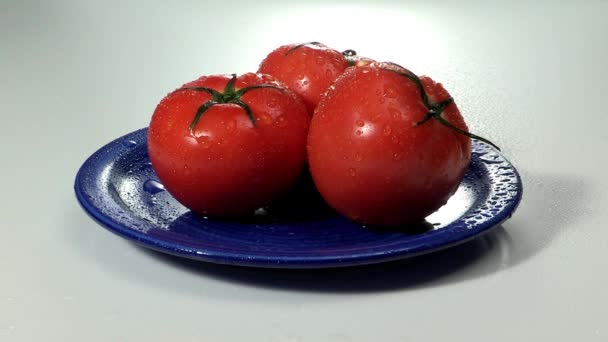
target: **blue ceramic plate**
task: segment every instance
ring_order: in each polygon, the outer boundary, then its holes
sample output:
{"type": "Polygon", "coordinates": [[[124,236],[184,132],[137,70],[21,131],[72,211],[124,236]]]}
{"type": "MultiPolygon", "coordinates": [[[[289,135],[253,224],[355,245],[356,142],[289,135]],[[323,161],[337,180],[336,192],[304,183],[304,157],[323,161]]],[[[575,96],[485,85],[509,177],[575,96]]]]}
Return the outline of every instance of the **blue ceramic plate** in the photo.
{"type": "Polygon", "coordinates": [[[219,221],[196,216],[176,201],[161,185],[149,162],[146,145],[147,129],[141,129],[115,140],[94,153],[82,166],[76,177],[75,188],[76,195],[82,206],[95,220],[111,231],[142,246],[170,254],[214,263],[260,267],[291,268],[318,268],[348,266],[376,263],[405,258],[435,251],[464,242],[480,235],[508,219],[519,204],[522,194],[521,180],[515,168],[499,153],[485,144],[475,141],[473,145],[472,161],[462,184],[446,205],[427,218],[428,224],[389,230],[379,230],[352,223],[322,206],[316,205],[303,206],[315,208],[310,212],[304,213],[298,208],[290,208],[259,210],[255,216],[232,221],[219,221]]]}

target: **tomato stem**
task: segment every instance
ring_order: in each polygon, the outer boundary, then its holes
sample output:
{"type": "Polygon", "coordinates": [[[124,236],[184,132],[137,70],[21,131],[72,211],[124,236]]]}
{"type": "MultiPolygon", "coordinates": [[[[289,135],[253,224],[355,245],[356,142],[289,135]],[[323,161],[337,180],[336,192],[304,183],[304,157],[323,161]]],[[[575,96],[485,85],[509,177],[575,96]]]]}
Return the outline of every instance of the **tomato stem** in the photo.
{"type": "Polygon", "coordinates": [[[232,74],[230,79],[222,92],[206,87],[186,87],[178,89],[177,91],[182,91],[186,90],[204,92],[211,94],[212,98],[204,103],[198,108],[192,121],[189,126],[191,134],[205,112],[215,105],[228,103],[235,104],[242,108],[252,123],[254,127],[257,127],[256,120],[249,105],[241,100],[241,97],[246,93],[252,90],[266,88],[272,88],[284,92],[285,90],[278,86],[270,84],[263,84],[250,86],[236,90],[235,85],[237,77],[237,74],[232,74]]]}
{"type": "Polygon", "coordinates": [[[419,126],[427,122],[432,119],[434,119],[444,126],[458,133],[466,136],[470,138],[478,140],[490,145],[499,151],[501,150],[498,146],[487,139],[456,127],[441,115],[448,106],[454,102],[453,98],[449,98],[438,103],[432,104],[430,102],[423,85],[418,76],[406,68],[398,64],[390,62],[386,62],[385,64],[387,64],[397,68],[396,69],[388,68],[384,68],[385,70],[393,72],[405,77],[414,82],[420,93],[422,101],[428,110],[424,118],[416,123],[415,126],[419,126]]]}

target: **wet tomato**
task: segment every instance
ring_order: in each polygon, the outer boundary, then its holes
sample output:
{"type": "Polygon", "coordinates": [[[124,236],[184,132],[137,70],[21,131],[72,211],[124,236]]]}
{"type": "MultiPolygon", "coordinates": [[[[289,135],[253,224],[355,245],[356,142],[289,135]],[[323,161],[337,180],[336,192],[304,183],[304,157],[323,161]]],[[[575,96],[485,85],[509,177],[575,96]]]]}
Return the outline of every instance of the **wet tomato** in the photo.
{"type": "Polygon", "coordinates": [[[373,63],[355,68],[350,68],[334,83],[320,102],[311,123],[308,140],[308,159],[312,176],[319,191],[328,204],[350,219],[369,225],[392,226],[420,221],[443,205],[457,189],[465,173],[471,157],[471,137],[478,137],[468,133],[467,126],[453,100],[443,86],[428,77],[418,77],[406,69],[390,63],[373,63]]]}
{"type": "Polygon", "coordinates": [[[148,135],[148,151],[153,168],[168,191],[181,203],[196,213],[212,216],[222,216],[247,214],[264,205],[289,188],[301,172],[306,162],[306,139],[310,119],[303,102],[295,93],[268,75],[248,73],[240,76],[232,75],[205,76],[187,84],[167,95],[158,105],[151,119],[148,135]]]}
{"type": "Polygon", "coordinates": [[[312,115],[316,106],[327,89],[344,71],[349,65],[349,61],[344,54],[317,42],[283,45],[271,52],[261,63],[258,72],[271,75],[284,83],[291,89],[301,96],[305,103],[310,115],[312,115]]]}

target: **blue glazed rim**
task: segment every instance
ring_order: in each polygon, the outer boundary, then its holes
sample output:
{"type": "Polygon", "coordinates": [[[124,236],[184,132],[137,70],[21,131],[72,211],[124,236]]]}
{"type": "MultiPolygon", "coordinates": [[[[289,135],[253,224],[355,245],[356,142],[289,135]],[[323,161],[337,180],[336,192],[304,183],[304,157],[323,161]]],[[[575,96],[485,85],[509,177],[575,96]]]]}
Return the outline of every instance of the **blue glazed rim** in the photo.
{"type": "MultiPolygon", "coordinates": [[[[523,188],[520,176],[515,167],[498,152],[482,142],[474,141],[472,158],[468,173],[475,173],[479,178],[483,189],[474,204],[465,214],[440,229],[428,231],[414,236],[404,234],[402,240],[397,239],[386,245],[346,249],[332,253],[315,254],[274,251],[270,254],[263,251],[240,251],[236,248],[208,245],[202,247],[181,236],[161,236],[149,233],[162,230],[155,224],[144,220],[125,209],[113,195],[104,192],[104,188],[95,187],[94,182],[104,185],[102,180],[104,169],[121,158],[125,158],[125,146],[133,145],[146,150],[147,127],[128,134],[109,143],[90,156],[80,168],[76,176],[74,188],[77,199],[84,210],[96,221],[110,231],[141,246],[161,252],[212,263],[267,268],[320,268],[354,266],[397,260],[437,251],[466,242],[489,231],[511,217],[521,201],[523,188]],[[499,180],[489,172],[493,166],[509,172],[508,188],[493,189],[499,180]],[[109,212],[103,208],[106,204],[118,209],[119,213],[109,212]],[[96,196],[104,197],[102,205],[96,202],[96,196]],[[490,199],[490,191],[495,191],[490,199]],[[496,201],[499,205],[490,203],[496,201]]],[[[323,222],[311,221],[307,225],[327,224],[345,225],[346,229],[350,229],[348,225],[357,226],[340,218],[331,218],[323,222]]]]}

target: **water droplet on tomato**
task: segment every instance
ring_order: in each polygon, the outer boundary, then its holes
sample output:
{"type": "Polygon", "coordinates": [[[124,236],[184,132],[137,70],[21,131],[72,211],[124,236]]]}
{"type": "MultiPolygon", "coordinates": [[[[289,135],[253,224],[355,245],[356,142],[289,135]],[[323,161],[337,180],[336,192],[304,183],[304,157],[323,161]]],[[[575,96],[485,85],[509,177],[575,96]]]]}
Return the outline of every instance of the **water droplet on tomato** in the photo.
{"type": "Polygon", "coordinates": [[[261,122],[266,125],[272,124],[273,120],[271,116],[265,113],[262,113],[257,116],[257,121],[261,122]]]}
{"type": "Polygon", "coordinates": [[[357,131],[355,132],[357,136],[359,136],[363,134],[363,131],[361,129],[357,129],[359,130],[355,130],[357,131]]]}
{"type": "Polygon", "coordinates": [[[233,119],[225,124],[225,129],[230,132],[234,130],[236,126],[236,123],[233,119]]]}
{"type": "Polygon", "coordinates": [[[399,138],[397,136],[393,135],[391,139],[392,142],[397,144],[398,143],[400,142],[399,138]]]}
{"type": "Polygon", "coordinates": [[[394,87],[390,85],[389,85],[384,88],[384,96],[388,98],[396,98],[398,93],[397,89],[394,87]]]}
{"type": "Polygon", "coordinates": [[[353,177],[357,176],[356,175],[356,169],[354,168],[349,168],[348,170],[348,174],[353,177]]]}
{"type": "Polygon", "coordinates": [[[201,145],[200,146],[206,149],[210,147],[211,145],[211,140],[208,136],[202,135],[197,137],[196,138],[197,142],[201,145]]]}
{"type": "Polygon", "coordinates": [[[186,163],[183,168],[184,168],[184,175],[186,176],[190,176],[192,173],[188,165],[186,163]]]}
{"type": "Polygon", "coordinates": [[[372,115],[371,119],[369,119],[373,122],[377,122],[383,115],[382,111],[377,113],[372,115]]]}
{"type": "Polygon", "coordinates": [[[268,106],[271,108],[276,108],[278,104],[278,100],[277,99],[273,97],[274,98],[271,98],[268,102],[268,106]]]}
{"type": "Polygon", "coordinates": [[[393,119],[397,119],[401,116],[401,112],[396,108],[390,107],[388,110],[391,115],[393,119]]]}
{"type": "Polygon", "coordinates": [[[356,123],[357,126],[362,127],[365,125],[364,121],[362,120],[357,120],[356,123]]]}
{"type": "Polygon", "coordinates": [[[144,191],[153,195],[163,191],[165,190],[165,187],[159,182],[155,180],[149,179],[144,182],[143,187],[144,191]]]}
{"type": "Polygon", "coordinates": [[[287,126],[287,122],[284,117],[285,116],[279,116],[276,120],[276,122],[277,126],[282,128],[287,126]]]}
{"type": "Polygon", "coordinates": [[[372,70],[369,68],[363,67],[362,69],[361,67],[361,72],[364,74],[366,74],[370,72],[372,70]]]}
{"type": "Polygon", "coordinates": [[[401,160],[403,156],[402,154],[398,152],[394,152],[392,156],[394,160],[399,161],[397,160],[401,160]]]}
{"type": "Polygon", "coordinates": [[[355,161],[362,161],[363,157],[361,153],[357,152],[356,152],[354,156],[355,161]]]}
{"type": "Polygon", "coordinates": [[[387,136],[391,134],[392,130],[390,126],[389,125],[385,125],[383,129],[383,135],[387,136]]]}

